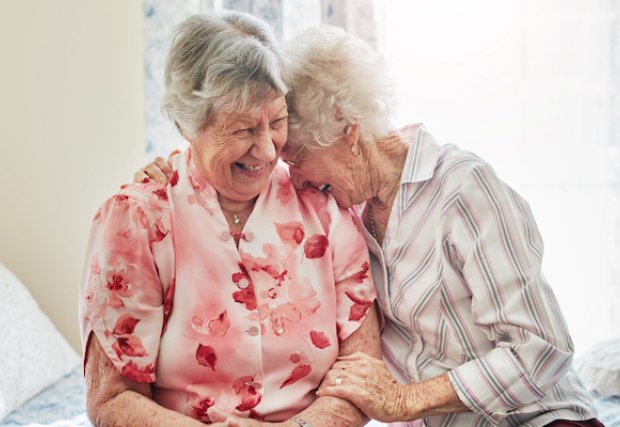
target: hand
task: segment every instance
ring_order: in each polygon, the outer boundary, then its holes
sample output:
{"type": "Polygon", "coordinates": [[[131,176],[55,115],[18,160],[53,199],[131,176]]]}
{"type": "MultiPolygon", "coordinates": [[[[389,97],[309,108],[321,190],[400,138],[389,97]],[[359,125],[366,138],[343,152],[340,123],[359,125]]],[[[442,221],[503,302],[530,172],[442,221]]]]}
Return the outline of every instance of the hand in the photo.
{"type": "Polygon", "coordinates": [[[163,184],[167,183],[172,174],[172,170],[169,163],[161,157],[157,157],[150,163],[135,173],[133,177],[134,182],[138,183],[145,182],[151,179],[159,183],[163,184]]]}
{"type": "Polygon", "coordinates": [[[317,396],[333,396],[345,399],[352,403],[369,417],[384,422],[402,421],[407,418],[405,396],[408,387],[398,383],[389,372],[382,360],[376,359],[362,352],[357,352],[351,355],[339,357],[325,377],[317,392],[317,396]]]}

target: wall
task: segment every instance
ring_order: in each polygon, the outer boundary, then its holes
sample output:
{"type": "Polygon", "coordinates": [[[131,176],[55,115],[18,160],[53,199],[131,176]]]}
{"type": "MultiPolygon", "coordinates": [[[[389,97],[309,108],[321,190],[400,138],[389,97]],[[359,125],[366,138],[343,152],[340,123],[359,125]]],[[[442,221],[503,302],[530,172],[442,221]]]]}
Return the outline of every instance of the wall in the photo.
{"type": "Polygon", "coordinates": [[[3,0],[0,4],[0,50],[2,57],[0,72],[0,248],[0,260],[26,284],[42,308],[76,349],[80,347],[77,321],[77,294],[90,221],[99,204],[123,183],[131,179],[133,171],[146,162],[144,151],[142,4],[139,0],[3,0]]]}

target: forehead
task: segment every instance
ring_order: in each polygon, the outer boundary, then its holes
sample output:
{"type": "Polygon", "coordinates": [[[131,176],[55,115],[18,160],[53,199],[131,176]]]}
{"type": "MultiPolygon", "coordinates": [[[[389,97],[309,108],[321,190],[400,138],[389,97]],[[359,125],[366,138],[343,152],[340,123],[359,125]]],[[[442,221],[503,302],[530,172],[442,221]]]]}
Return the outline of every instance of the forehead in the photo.
{"type": "Polygon", "coordinates": [[[287,110],[287,105],[284,95],[273,100],[246,111],[234,112],[221,112],[216,115],[216,121],[227,123],[248,122],[258,122],[262,120],[269,119],[286,114],[287,110]]]}

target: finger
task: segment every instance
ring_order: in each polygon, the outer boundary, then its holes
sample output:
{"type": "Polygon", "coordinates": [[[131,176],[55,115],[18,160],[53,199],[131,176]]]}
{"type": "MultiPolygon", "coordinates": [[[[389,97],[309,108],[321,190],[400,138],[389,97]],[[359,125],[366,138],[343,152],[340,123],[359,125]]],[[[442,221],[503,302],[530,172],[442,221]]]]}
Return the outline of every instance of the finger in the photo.
{"type": "Polygon", "coordinates": [[[167,184],[168,179],[164,173],[157,164],[153,163],[147,165],[143,170],[149,177],[151,179],[161,184],[167,184]]]}
{"type": "Polygon", "coordinates": [[[172,173],[172,169],[170,165],[167,161],[160,157],[158,157],[154,160],[156,164],[167,177],[168,178],[170,177],[172,173]]]}
{"type": "Polygon", "coordinates": [[[135,172],[133,176],[133,182],[138,183],[145,183],[149,181],[150,179],[148,175],[142,170],[135,172]]]}

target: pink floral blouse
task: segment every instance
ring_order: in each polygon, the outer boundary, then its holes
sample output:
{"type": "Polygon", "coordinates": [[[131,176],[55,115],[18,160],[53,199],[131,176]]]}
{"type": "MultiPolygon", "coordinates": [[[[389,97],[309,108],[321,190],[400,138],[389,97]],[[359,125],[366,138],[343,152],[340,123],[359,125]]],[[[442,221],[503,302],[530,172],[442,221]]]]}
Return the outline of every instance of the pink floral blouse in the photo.
{"type": "Polygon", "coordinates": [[[127,186],[103,204],[93,221],[81,294],[80,315],[83,347],[92,330],[113,364],[129,380],[152,383],[153,397],[160,405],[208,423],[210,407],[243,416],[274,421],[286,419],[308,406],[314,399],[314,391],[338,354],[339,344],[359,327],[375,297],[366,245],[355,218],[348,211],[339,209],[332,197],[313,190],[296,194],[285,166],[277,165],[269,187],[262,192],[236,246],[218,202],[215,190],[196,173],[189,150],[173,158],[173,175],[167,187],[151,182],[127,186]]]}

